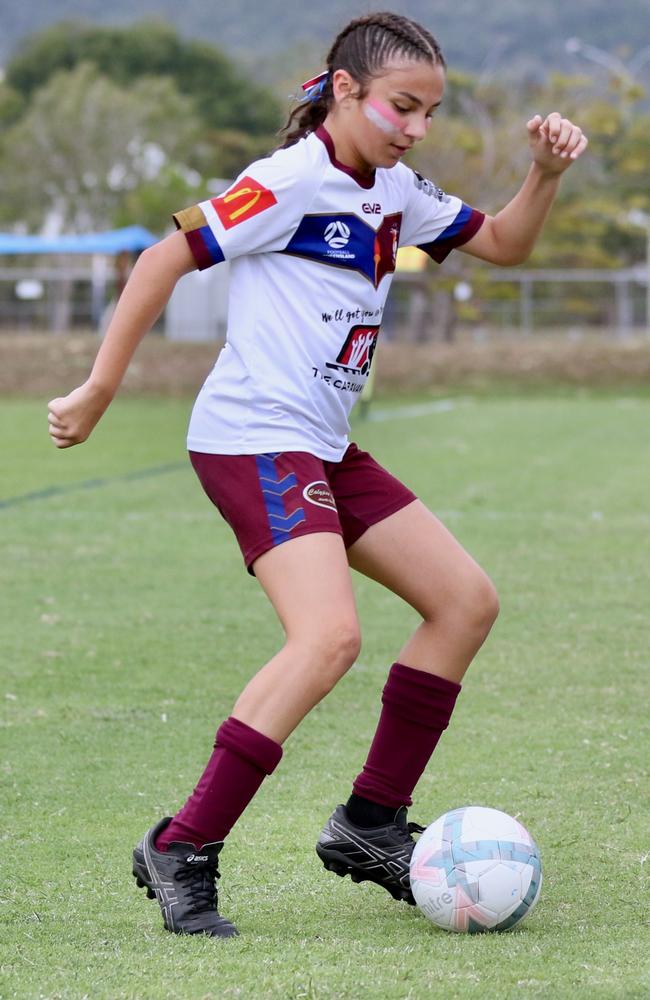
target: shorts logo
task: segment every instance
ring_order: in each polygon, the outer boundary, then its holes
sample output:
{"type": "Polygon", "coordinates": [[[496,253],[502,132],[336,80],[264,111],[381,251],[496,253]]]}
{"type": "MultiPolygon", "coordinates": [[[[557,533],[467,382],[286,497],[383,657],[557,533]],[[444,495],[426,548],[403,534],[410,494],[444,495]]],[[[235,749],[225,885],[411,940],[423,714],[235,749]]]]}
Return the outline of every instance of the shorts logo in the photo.
{"type": "Polygon", "coordinates": [[[303,491],[303,497],[311,503],[317,506],[336,511],[336,504],[330,488],[327,482],[323,481],[316,481],[306,486],[303,491]]]}
{"type": "Polygon", "coordinates": [[[351,233],[350,227],[346,224],[340,221],[334,221],[327,226],[324,233],[324,239],[333,250],[340,250],[347,246],[350,239],[351,233]]]}
{"type": "Polygon", "coordinates": [[[327,368],[343,371],[349,374],[366,375],[369,371],[376,344],[380,326],[355,326],[351,330],[337,358],[337,363],[327,363],[327,368]]]}
{"type": "Polygon", "coordinates": [[[246,176],[229,191],[218,198],[210,200],[223,226],[227,230],[251,218],[276,204],[277,200],[274,193],[249,176],[246,176]]]}

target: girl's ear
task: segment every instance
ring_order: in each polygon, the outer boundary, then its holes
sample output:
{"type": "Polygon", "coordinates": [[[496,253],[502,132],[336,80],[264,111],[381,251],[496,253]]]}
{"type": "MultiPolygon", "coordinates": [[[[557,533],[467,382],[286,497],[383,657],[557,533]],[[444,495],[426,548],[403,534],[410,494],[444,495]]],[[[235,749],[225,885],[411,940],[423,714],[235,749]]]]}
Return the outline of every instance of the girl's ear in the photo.
{"type": "Polygon", "coordinates": [[[356,91],[358,91],[358,85],[351,75],[345,69],[339,69],[334,72],[332,79],[332,87],[334,98],[337,103],[341,103],[348,100],[352,97],[356,96],[356,91]]]}

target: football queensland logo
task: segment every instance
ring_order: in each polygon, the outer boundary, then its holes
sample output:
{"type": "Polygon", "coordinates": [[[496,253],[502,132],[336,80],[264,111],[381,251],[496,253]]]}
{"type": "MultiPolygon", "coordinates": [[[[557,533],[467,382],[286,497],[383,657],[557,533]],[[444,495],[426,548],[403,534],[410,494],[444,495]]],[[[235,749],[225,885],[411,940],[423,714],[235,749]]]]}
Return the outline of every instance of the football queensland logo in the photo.
{"type": "Polygon", "coordinates": [[[249,176],[246,176],[221,197],[210,200],[223,226],[227,230],[251,218],[276,204],[277,200],[274,193],[249,176]]]}
{"type": "Polygon", "coordinates": [[[324,239],[333,250],[340,250],[346,247],[349,242],[351,234],[350,227],[341,221],[334,221],[327,225],[324,234],[324,239]]]}
{"type": "Polygon", "coordinates": [[[342,371],[348,374],[367,375],[371,365],[379,331],[379,326],[363,326],[359,325],[352,328],[337,358],[337,363],[327,363],[327,368],[342,371]]]}

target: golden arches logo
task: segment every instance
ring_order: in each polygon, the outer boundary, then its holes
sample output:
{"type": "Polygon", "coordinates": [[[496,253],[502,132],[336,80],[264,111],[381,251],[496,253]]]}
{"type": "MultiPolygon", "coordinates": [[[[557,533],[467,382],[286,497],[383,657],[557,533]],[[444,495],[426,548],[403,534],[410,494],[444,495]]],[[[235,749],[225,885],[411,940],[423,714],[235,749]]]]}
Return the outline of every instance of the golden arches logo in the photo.
{"type": "Polygon", "coordinates": [[[216,199],[212,199],[212,203],[225,229],[229,229],[278,203],[273,192],[249,177],[244,177],[237,185],[224,195],[216,199]]]}
{"type": "Polygon", "coordinates": [[[234,191],[224,196],[223,200],[225,204],[244,198],[248,195],[253,196],[241,206],[230,213],[229,217],[232,221],[236,221],[240,216],[244,214],[258,202],[262,194],[260,189],[253,189],[249,187],[245,187],[234,191]]]}

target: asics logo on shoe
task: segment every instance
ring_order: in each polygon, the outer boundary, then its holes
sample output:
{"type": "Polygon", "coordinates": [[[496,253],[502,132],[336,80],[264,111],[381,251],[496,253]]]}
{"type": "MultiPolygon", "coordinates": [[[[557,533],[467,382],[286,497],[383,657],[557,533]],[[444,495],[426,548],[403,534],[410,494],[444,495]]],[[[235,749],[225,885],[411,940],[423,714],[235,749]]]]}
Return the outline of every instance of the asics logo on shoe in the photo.
{"type": "MultiPolygon", "coordinates": [[[[383,827],[369,828],[356,827],[349,820],[345,806],[339,806],[330,818],[320,836],[316,849],[326,868],[341,876],[350,874],[354,882],[373,881],[383,887],[397,900],[404,900],[411,905],[416,905],[410,889],[409,870],[410,859],[415,843],[411,835],[416,829],[416,824],[408,824],[396,821],[383,827]]],[[[398,817],[405,821],[405,814],[398,817]]]]}
{"type": "Polygon", "coordinates": [[[206,862],[210,859],[208,855],[202,855],[190,854],[186,859],[187,862],[206,862]]]}

